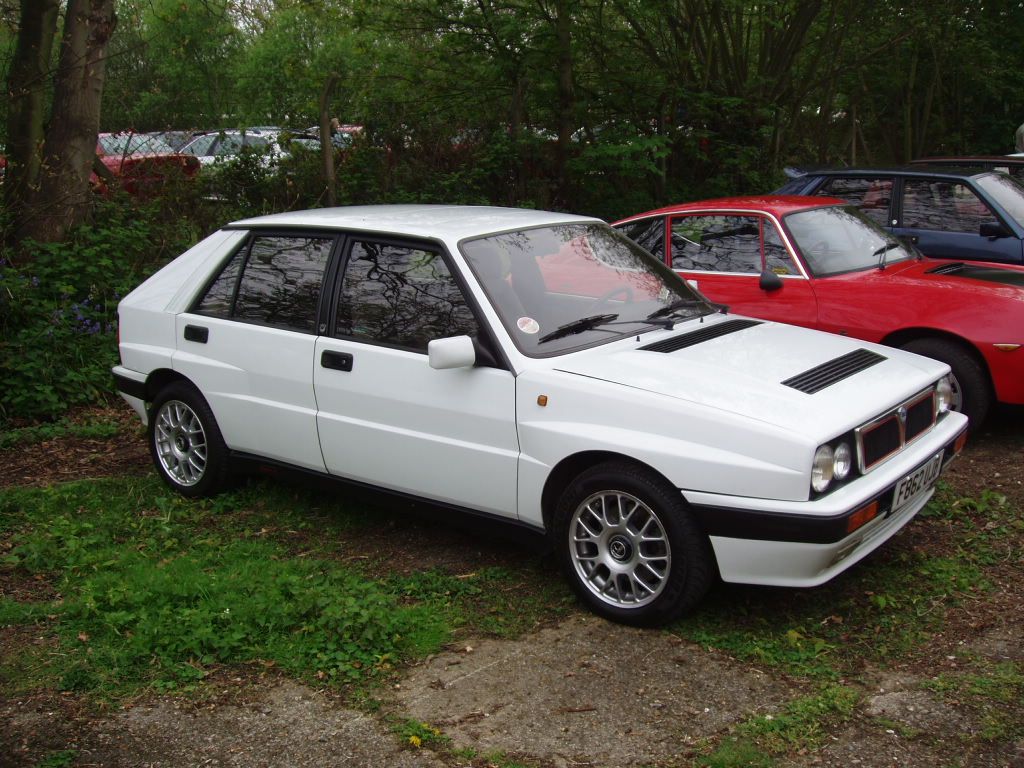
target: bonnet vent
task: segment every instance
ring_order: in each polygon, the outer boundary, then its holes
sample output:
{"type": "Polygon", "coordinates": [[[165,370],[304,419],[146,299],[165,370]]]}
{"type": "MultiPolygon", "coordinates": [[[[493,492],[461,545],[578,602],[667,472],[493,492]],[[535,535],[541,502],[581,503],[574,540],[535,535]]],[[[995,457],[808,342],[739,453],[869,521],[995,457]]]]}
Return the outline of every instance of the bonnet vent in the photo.
{"type": "Polygon", "coordinates": [[[937,267],[927,270],[927,274],[954,274],[963,271],[965,266],[963,262],[953,262],[951,263],[943,264],[937,267]]]}
{"type": "Polygon", "coordinates": [[[864,349],[858,349],[801,373],[780,383],[808,394],[812,394],[868,368],[887,359],[883,355],[864,349]]]}
{"type": "Polygon", "coordinates": [[[746,319],[735,319],[708,326],[700,330],[669,338],[639,348],[644,350],[667,353],[672,352],[695,345],[751,327],[762,324],[761,321],[746,319]]]}

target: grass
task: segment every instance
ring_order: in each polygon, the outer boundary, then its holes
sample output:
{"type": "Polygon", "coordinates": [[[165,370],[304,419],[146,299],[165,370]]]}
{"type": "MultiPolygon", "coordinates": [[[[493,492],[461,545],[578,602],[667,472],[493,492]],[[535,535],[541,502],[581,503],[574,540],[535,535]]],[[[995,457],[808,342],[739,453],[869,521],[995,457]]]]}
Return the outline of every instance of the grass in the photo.
{"type": "MultiPolygon", "coordinates": [[[[168,493],[155,478],[83,481],[41,489],[10,489],[0,492],[0,530],[11,545],[0,566],[7,579],[48,577],[61,598],[31,603],[0,599],[0,618],[5,624],[44,624],[56,636],[58,651],[25,656],[0,670],[0,679],[14,688],[44,685],[117,697],[146,685],[162,691],[192,687],[216,665],[265,661],[301,678],[342,682],[366,682],[387,673],[403,661],[436,651],[475,610],[487,625],[506,600],[511,574],[490,569],[463,579],[435,572],[375,580],[335,560],[292,552],[268,527],[283,535],[323,521],[302,511],[309,499],[285,488],[253,487],[209,501],[189,501],[168,493]]],[[[319,497],[319,512],[341,531],[367,524],[343,503],[319,497]]],[[[545,601],[529,598],[516,606],[520,624],[538,620],[545,601]]]]}
{"type": "Polygon", "coordinates": [[[66,417],[54,422],[11,429],[0,432],[0,451],[10,449],[16,446],[33,444],[64,437],[103,439],[110,438],[116,435],[122,427],[116,421],[102,418],[90,418],[83,421],[66,417]]]}

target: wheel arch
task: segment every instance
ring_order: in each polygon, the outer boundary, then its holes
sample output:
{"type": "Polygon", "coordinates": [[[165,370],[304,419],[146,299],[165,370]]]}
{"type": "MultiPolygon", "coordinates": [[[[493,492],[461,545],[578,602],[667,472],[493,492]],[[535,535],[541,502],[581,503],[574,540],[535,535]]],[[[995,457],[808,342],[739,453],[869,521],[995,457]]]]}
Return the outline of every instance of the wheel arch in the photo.
{"type": "Polygon", "coordinates": [[[542,515],[545,529],[551,531],[555,509],[563,492],[578,475],[590,468],[609,461],[618,461],[631,464],[655,475],[671,486],[676,487],[663,474],[651,466],[628,455],[612,451],[596,450],[576,453],[564,458],[553,467],[545,482],[541,497],[542,515]]]}
{"type": "Polygon", "coordinates": [[[987,361],[977,346],[963,337],[947,331],[925,327],[914,327],[896,330],[880,340],[882,344],[893,347],[900,348],[909,342],[924,339],[932,339],[956,345],[972,357],[984,373],[990,393],[993,393],[993,384],[992,375],[987,361]]]}
{"type": "Polygon", "coordinates": [[[181,381],[195,387],[193,382],[181,373],[169,368],[160,368],[151,372],[147,377],[145,384],[145,399],[147,403],[152,403],[156,398],[161,390],[172,382],[181,381]]]}

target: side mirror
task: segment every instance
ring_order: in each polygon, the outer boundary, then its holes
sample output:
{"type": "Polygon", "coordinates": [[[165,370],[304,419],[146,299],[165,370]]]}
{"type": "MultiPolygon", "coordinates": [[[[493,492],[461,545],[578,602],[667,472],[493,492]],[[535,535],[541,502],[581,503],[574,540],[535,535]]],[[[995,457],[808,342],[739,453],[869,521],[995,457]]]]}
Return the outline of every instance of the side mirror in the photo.
{"type": "Polygon", "coordinates": [[[428,359],[430,367],[437,369],[451,369],[471,367],[475,365],[477,360],[476,348],[471,337],[464,335],[432,340],[428,342],[428,359]]]}
{"type": "Polygon", "coordinates": [[[783,287],[783,282],[780,276],[771,270],[765,269],[760,273],[759,286],[762,290],[770,292],[778,290],[783,287]]]}
{"type": "Polygon", "coordinates": [[[985,222],[980,224],[979,234],[983,237],[995,239],[998,238],[1008,237],[1010,234],[1004,226],[998,222],[985,222]]]}

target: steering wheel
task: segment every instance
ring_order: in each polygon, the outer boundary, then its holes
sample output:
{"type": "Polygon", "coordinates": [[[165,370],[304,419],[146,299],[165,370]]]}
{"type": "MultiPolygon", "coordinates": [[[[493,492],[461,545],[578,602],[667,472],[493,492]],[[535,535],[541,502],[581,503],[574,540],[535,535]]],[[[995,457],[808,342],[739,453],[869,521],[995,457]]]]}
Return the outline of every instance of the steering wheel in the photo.
{"type": "Polygon", "coordinates": [[[613,288],[601,296],[594,299],[586,314],[598,314],[598,310],[602,308],[607,304],[617,295],[623,295],[625,301],[632,301],[634,296],[632,287],[629,285],[620,285],[613,288]]]}

